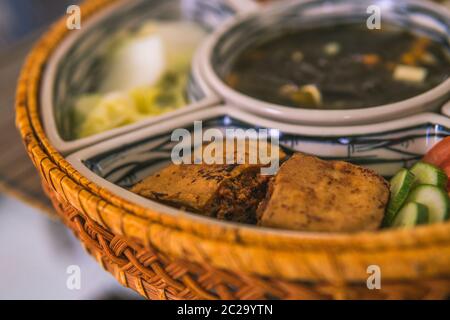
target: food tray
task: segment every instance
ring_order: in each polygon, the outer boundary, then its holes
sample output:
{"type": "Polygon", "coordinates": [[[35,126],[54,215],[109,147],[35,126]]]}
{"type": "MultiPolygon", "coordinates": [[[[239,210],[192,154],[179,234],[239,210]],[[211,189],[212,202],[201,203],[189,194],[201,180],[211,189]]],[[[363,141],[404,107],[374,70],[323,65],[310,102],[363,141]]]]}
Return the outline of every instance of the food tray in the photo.
{"type": "MultiPolygon", "coordinates": [[[[56,23],[38,43],[30,54],[22,70],[18,85],[16,99],[17,125],[30,157],[41,176],[42,183],[60,217],[75,233],[91,255],[123,285],[131,288],[147,298],[158,299],[399,299],[446,298],[450,292],[450,222],[420,227],[409,230],[390,230],[352,234],[324,234],[275,230],[218,221],[184,213],[164,206],[134,201],[132,195],[123,195],[116,192],[118,186],[96,174],[86,164],[92,157],[92,150],[96,148],[104,155],[116,146],[125,146],[127,140],[134,136],[135,142],[155,135],[154,126],[139,129],[135,132],[117,136],[71,154],[66,159],[49,140],[43,128],[39,91],[48,58],[69,32],[63,19],[56,23]],[[368,265],[378,265],[382,271],[382,290],[369,290],[366,283],[368,276],[367,269],[368,265]]],[[[448,134],[450,126],[448,118],[434,114],[425,114],[407,119],[407,125],[398,119],[402,135],[421,125],[425,126],[423,139],[448,134]]],[[[85,20],[112,5],[111,1],[98,0],[86,2],[81,8],[85,20]]],[[[264,125],[259,118],[234,110],[228,116],[241,121],[255,120],[257,124],[264,125]]],[[[306,129],[300,126],[284,127],[280,128],[304,137],[306,129]]],[[[222,117],[228,108],[219,108],[215,111],[202,110],[205,119],[211,117],[210,111],[222,117]]],[[[426,152],[419,139],[417,144],[413,143],[418,154],[426,152]]],[[[375,135],[390,133],[399,134],[399,130],[378,130],[375,135]]],[[[342,132],[330,132],[330,137],[342,136],[342,132]]]]}

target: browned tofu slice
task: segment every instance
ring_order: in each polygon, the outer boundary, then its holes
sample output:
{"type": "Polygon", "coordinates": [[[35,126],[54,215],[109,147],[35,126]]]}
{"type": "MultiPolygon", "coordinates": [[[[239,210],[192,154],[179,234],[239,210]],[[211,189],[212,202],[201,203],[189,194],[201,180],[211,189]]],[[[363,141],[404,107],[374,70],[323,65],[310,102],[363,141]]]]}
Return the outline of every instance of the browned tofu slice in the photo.
{"type": "Polygon", "coordinates": [[[260,175],[260,167],[248,165],[192,165],[170,165],[159,172],[145,179],[133,187],[131,191],[147,198],[189,211],[205,215],[239,222],[256,223],[255,211],[259,203],[265,196],[268,177],[260,175]]]}
{"type": "Polygon", "coordinates": [[[266,199],[260,204],[257,214],[259,218],[258,224],[262,226],[297,230],[327,232],[352,232],[378,229],[381,223],[389,196],[388,183],[380,176],[370,170],[343,161],[325,161],[315,157],[299,154],[295,154],[281,166],[277,176],[271,181],[266,199]]]}
{"type": "MultiPolygon", "coordinates": [[[[178,165],[172,164],[135,185],[131,191],[147,198],[189,211],[217,218],[247,223],[256,223],[256,216],[255,212],[259,203],[265,197],[269,176],[260,175],[261,164],[243,164],[239,165],[234,164],[212,165],[202,164],[184,164],[178,165]]],[[[280,157],[284,158],[285,154],[280,151],[280,157]]],[[[246,162],[248,162],[248,154],[245,154],[246,162]]]]}

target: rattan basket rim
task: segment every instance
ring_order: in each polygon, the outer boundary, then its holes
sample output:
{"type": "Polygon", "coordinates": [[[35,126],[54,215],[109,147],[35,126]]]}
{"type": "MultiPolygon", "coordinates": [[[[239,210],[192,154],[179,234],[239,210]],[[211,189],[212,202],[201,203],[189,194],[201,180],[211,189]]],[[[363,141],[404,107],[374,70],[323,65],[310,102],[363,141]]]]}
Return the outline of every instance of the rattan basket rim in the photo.
{"type": "MultiPolygon", "coordinates": [[[[270,230],[227,223],[204,221],[193,219],[190,215],[174,218],[161,212],[157,212],[130,202],[100,187],[87,179],[74,169],[50,143],[43,129],[39,111],[39,98],[40,82],[46,62],[55,48],[68,32],[63,17],[51,27],[49,31],[39,40],[27,58],[18,82],[16,98],[16,123],[32,160],[40,172],[43,180],[57,190],[60,196],[68,200],[75,208],[116,234],[130,235],[123,227],[131,223],[137,231],[132,233],[132,237],[140,243],[156,245],[163,253],[178,255],[183,254],[173,248],[165,248],[162,244],[161,236],[156,234],[154,229],[171,234],[176,241],[199,241],[199,247],[203,242],[223,246],[230,250],[242,249],[244,255],[246,250],[261,250],[266,253],[281,252],[288,254],[295,248],[313,252],[317,251],[350,252],[381,252],[385,250],[401,250],[405,248],[411,249],[434,246],[447,246],[450,242],[450,222],[416,228],[412,230],[391,230],[375,232],[366,232],[351,234],[316,234],[270,230]],[[104,215],[114,216],[113,223],[105,220],[104,215]],[[87,211],[86,206],[94,202],[96,204],[87,211]]],[[[115,1],[93,0],[82,4],[82,11],[85,19],[115,1]]],[[[211,258],[214,264],[215,258],[211,258]]]]}

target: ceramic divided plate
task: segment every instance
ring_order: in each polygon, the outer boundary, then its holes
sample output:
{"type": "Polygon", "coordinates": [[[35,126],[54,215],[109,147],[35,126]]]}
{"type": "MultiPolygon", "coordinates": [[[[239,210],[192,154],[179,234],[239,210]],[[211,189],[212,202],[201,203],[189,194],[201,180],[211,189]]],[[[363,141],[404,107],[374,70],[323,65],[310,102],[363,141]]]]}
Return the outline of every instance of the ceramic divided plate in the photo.
{"type": "Polygon", "coordinates": [[[227,19],[225,27],[243,19],[244,15],[236,16],[236,11],[242,12],[255,10],[248,1],[241,2],[228,0],[159,0],[143,1],[119,1],[86,21],[81,30],[75,31],[65,38],[52,56],[45,70],[41,95],[43,121],[47,135],[56,149],[67,156],[67,160],[83,175],[91,181],[130,201],[169,213],[180,214],[179,210],[151,201],[128,191],[129,187],[171,162],[172,147],[177,143],[170,140],[173,130],[183,128],[191,131],[195,121],[202,121],[203,129],[212,128],[223,130],[227,128],[257,129],[262,128],[269,129],[270,134],[278,137],[282,149],[288,154],[299,152],[310,154],[326,159],[337,159],[347,161],[370,168],[387,178],[403,167],[408,166],[418,160],[437,142],[450,134],[450,105],[443,106],[441,114],[429,112],[420,113],[389,121],[379,121],[368,124],[338,126],[298,124],[288,120],[289,116],[280,117],[270,110],[263,114],[251,108],[245,108],[224,96],[209,81],[202,70],[205,53],[223,31],[210,35],[199,48],[194,56],[186,93],[190,104],[174,111],[84,138],[72,139],[70,134],[71,130],[70,110],[79,96],[96,90],[101,82],[105,67],[104,62],[110,44],[107,39],[132,32],[149,20],[184,20],[193,21],[209,31],[227,19]]]}
{"type": "Polygon", "coordinates": [[[194,122],[202,120],[203,129],[214,128],[222,130],[229,128],[267,128],[272,135],[278,135],[281,147],[288,155],[296,151],[315,155],[325,159],[337,159],[359,164],[372,169],[387,177],[393,174],[402,167],[410,165],[419,159],[437,142],[450,134],[450,118],[431,113],[424,113],[380,124],[349,127],[311,127],[280,123],[243,112],[227,106],[221,106],[212,109],[202,110],[168,120],[98,144],[72,154],[67,159],[79,172],[90,180],[116,194],[131,201],[150,208],[162,210],[169,213],[180,213],[180,211],[141,197],[128,191],[131,186],[161,168],[170,163],[172,147],[179,142],[170,140],[173,130],[183,128],[192,131],[194,122]]]}

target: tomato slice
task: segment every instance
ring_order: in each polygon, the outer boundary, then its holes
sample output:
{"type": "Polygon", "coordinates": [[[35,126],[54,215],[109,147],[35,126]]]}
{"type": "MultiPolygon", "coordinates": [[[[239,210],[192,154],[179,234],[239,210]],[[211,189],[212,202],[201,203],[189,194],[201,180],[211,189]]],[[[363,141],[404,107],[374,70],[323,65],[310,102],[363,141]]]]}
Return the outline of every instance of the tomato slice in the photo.
{"type": "Polygon", "coordinates": [[[450,158],[446,160],[439,165],[440,168],[444,170],[448,177],[450,177],[450,158]]]}
{"type": "MultiPolygon", "coordinates": [[[[441,167],[442,164],[447,161],[450,160],[450,135],[442,140],[430,149],[424,157],[423,160],[425,162],[441,167]]],[[[448,171],[447,174],[449,174],[448,171]]]]}

